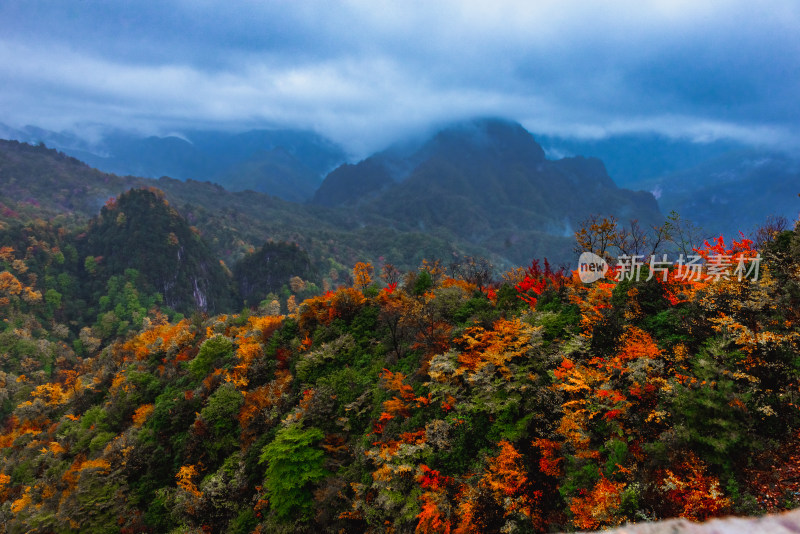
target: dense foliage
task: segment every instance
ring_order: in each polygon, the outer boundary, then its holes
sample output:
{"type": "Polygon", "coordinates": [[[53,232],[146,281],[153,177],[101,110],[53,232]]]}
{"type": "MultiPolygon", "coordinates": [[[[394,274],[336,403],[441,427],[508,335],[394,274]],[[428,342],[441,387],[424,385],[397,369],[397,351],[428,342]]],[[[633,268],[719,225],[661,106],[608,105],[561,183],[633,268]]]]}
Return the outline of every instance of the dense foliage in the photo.
{"type": "MultiPolygon", "coordinates": [[[[255,304],[267,299],[270,294],[277,294],[284,290],[287,283],[294,277],[299,277],[301,281],[295,281],[293,290],[307,293],[304,280],[317,279],[312,267],[308,253],[295,244],[268,242],[254,252],[246,256],[236,263],[233,272],[240,296],[246,303],[255,304]]],[[[312,293],[316,292],[315,288],[308,288],[312,293]]]]}
{"type": "Polygon", "coordinates": [[[156,189],[140,189],[130,191],[108,201],[98,216],[92,220],[85,238],[78,241],[80,249],[86,257],[85,264],[95,283],[105,285],[110,277],[122,275],[129,269],[135,269],[144,276],[144,282],[151,293],[160,293],[165,305],[182,312],[201,311],[227,311],[234,305],[229,279],[202,239],[166,200],[162,192],[156,189]]]}
{"type": "MultiPolygon", "coordinates": [[[[46,223],[6,230],[0,253],[0,404],[0,528],[7,532],[523,532],[601,528],[626,522],[680,516],[697,520],[728,513],[754,514],[800,506],[800,414],[797,407],[800,337],[800,229],[772,234],[763,246],[759,278],[682,279],[674,268],[663,278],[615,283],[610,277],[586,286],[572,274],[535,263],[492,281],[484,263],[473,259],[447,270],[435,260],[403,274],[390,265],[355,264],[349,282],[314,294],[304,279],[286,280],[288,299],[279,296],[236,314],[184,316],[165,311],[135,268],[108,276],[105,295],[87,295],[84,285],[103,263],[87,261],[70,241],[70,234],[46,223]]],[[[698,252],[750,258],[757,253],[748,239],[726,245],[720,238],[698,252]]]]}

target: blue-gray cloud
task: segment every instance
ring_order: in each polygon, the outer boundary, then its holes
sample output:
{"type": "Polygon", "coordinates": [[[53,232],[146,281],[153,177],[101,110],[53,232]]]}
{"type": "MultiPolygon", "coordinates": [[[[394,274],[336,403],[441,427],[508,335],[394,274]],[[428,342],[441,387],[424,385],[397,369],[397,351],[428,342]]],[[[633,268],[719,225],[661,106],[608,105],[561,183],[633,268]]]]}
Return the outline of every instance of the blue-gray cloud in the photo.
{"type": "Polygon", "coordinates": [[[800,108],[796,96],[800,87],[800,7],[795,0],[772,0],[767,6],[750,1],[628,0],[555,0],[484,2],[390,2],[386,1],[222,2],[201,1],[75,2],[29,0],[0,5],[0,121],[15,125],[32,124],[59,129],[92,122],[156,132],[194,127],[296,126],[316,129],[356,151],[372,150],[402,134],[445,121],[482,115],[498,115],[520,121],[533,132],[585,136],[644,131],[701,139],[728,137],[755,144],[788,147],[800,145],[800,108]]]}

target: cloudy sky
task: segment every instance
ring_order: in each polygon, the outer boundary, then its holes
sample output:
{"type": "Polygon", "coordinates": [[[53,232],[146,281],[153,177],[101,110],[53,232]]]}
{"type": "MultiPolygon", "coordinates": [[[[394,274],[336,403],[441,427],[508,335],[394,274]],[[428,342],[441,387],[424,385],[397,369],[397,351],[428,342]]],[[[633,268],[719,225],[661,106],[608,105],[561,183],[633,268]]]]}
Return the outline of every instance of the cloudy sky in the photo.
{"type": "Polygon", "coordinates": [[[749,143],[792,148],[800,147],[800,7],[798,0],[664,0],[394,1],[180,1],[4,0],[0,8],[0,122],[16,127],[32,124],[51,129],[89,131],[88,124],[106,124],[153,133],[178,132],[193,128],[235,128],[290,126],[315,129],[357,152],[379,148],[396,137],[451,120],[493,115],[518,120],[532,132],[595,138],[622,132],[653,132],[699,140],[731,138],[749,143]]]}

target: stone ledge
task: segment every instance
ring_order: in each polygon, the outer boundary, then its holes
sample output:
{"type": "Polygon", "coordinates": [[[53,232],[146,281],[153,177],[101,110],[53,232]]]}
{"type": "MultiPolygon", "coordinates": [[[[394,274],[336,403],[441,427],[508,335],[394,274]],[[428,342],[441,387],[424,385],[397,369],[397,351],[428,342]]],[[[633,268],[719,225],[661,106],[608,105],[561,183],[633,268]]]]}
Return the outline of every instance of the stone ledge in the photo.
{"type": "Polygon", "coordinates": [[[731,517],[714,519],[704,523],[694,523],[684,519],[673,519],[650,523],[631,524],[611,530],[601,531],[605,534],[800,534],[800,508],[782,513],[754,518],[740,517],[731,517]]]}

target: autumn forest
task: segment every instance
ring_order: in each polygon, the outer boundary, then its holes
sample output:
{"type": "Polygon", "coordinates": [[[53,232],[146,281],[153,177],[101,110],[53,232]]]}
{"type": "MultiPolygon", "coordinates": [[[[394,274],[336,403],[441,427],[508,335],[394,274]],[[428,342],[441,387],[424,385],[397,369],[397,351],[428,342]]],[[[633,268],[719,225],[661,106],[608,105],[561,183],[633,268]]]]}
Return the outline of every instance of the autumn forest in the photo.
{"type": "Polygon", "coordinates": [[[410,268],[376,258],[322,271],[314,255],[292,240],[269,240],[226,262],[218,260],[196,209],[193,222],[159,190],[149,185],[110,198],[88,219],[48,211],[40,204],[3,198],[0,247],[0,526],[2,532],[262,532],[377,532],[460,533],[576,531],[676,517],[699,521],[728,514],[757,515],[800,506],[800,228],[770,223],[753,235],[691,242],[691,225],[675,213],[645,236],[640,227],[613,218],[593,217],[574,233],[574,246],[608,260],[612,268],[598,281],[583,284],[576,271],[533,257],[525,267],[499,268],[480,256],[426,257],[410,268]],[[652,250],[729,258],[731,263],[760,261],[758,276],[686,275],[679,265],[618,280],[615,257],[652,250]]]}

